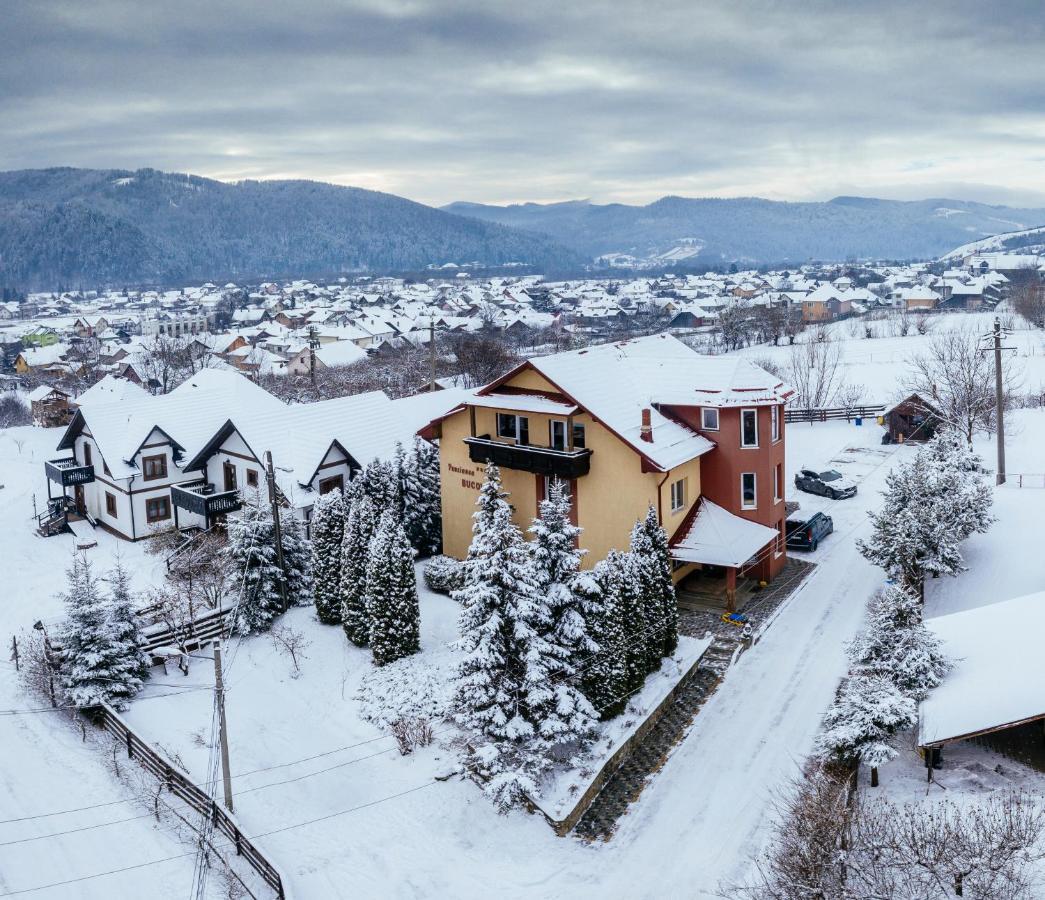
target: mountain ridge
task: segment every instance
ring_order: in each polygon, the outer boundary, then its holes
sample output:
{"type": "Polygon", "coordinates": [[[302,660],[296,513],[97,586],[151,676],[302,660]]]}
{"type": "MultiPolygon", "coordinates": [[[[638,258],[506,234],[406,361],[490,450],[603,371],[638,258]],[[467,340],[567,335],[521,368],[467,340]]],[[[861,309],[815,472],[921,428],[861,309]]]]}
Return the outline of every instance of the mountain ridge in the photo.
{"type": "Polygon", "coordinates": [[[583,265],[582,257],[549,239],[471,217],[458,216],[391,194],[309,180],[246,181],[229,183],[182,173],[149,170],[59,168],[0,171],[0,284],[25,288],[51,288],[58,284],[175,283],[218,278],[249,279],[269,276],[346,273],[356,271],[409,271],[450,263],[477,263],[489,267],[520,264],[542,269],[583,265]]]}
{"type": "Polygon", "coordinates": [[[931,259],[972,240],[1045,224],[1045,209],[1019,208],[943,198],[903,201],[843,195],[824,201],[777,201],[754,197],[696,198],[667,195],[646,205],[594,204],[584,201],[562,201],[550,204],[515,204],[503,206],[457,202],[440,207],[444,210],[546,235],[590,257],[616,256],[645,262],[671,259],[680,247],[701,245],[699,252],[686,254],[690,264],[714,265],[733,261],[755,263],[800,263],[812,259],[839,261],[847,259],[931,259]]]}

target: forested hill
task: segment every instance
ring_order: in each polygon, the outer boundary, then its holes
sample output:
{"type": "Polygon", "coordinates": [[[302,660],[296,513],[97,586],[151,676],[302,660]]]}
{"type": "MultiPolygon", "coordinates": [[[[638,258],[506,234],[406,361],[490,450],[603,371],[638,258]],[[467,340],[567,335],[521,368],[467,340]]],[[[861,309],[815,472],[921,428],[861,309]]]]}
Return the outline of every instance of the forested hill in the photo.
{"type": "Polygon", "coordinates": [[[528,203],[508,206],[456,203],[443,207],[446,211],[542,233],[591,257],[612,254],[628,255],[640,260],[661,257],[665,265],[675,261],[712,265],[735,261],[797,264],[808,260],[883,259],[932,259],[960,244],[990,235],[1045,224],[1045,209],[1020,209],[941,198],[906,202],[842,196],[826,202],[777,202],[757,198],[709,199],[666,197],[645,206],[599,205],[583,201],[547,204],[528,203]]]}
{"type": "Polygon", "coordinates": [[[353,271],[416,270],[431,265],[477,263],[488,267],[520,262],[543,270],[577,266],[584,260],[548,238],[458,216],[385,193],[308,181],[225,182],[146,169],[137,171],[58,168],[0,172],[0,284],[23,289],[148,283],[175,284],[191,280],[240,279],[286,275],[309,276],[353,271]]]}

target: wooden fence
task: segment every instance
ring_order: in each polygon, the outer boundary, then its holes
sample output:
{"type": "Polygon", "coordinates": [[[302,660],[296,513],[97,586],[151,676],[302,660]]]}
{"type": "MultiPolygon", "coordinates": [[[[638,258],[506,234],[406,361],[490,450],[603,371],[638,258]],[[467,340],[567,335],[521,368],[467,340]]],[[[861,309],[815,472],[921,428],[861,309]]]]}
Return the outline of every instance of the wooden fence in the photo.
{"type": "MultiPolygon", "coordinates": [[[[167,623],[159,623],[143,628],[143,652],[150,653],[161,647],[172,646],[189,651],[200,648],[205,644],[227,636],[231,631],[232,625],[231,618],[236,606],[226,606],[205,613],[196,618],[172,625],[167,623]]],[[[145,615],[150,610],[141,610],[145,615]]]]}
{"type": "MultiPolygon", "coordinates": [[[[286,900],[287,895],[280,872],[242,832],[236,820],[205,791],[196,785],[167,758],[139,736],[111,706],[104,704],[91,710],[97,722],[127,749],[127,756],[156,777],[167,789],[199,814],[210,816],[214,832],[226,836],[231,843],[220,848],[235,849],[236,855],[242,858],[274,892],[278,900],[286,900]]],[[[212,838],[207,842],[216,853],[219,848],[214,846],[212,838]]]]}
{"type": "Polygon", "coordinates": [[[855,418],[872,419],[885,411],[885,405],[868,405],[864,406],[829,408],[786,408],[784,414],[786,423],[815,422],[825,422],[829,420],[851,420],[855,418]]]}
{"type": "Polygon", "coordinates": [[[1006,484],[1022,488],[1024,487],[1035,488],[1045,488],[1045,473],[1006,473],[1006,484]]]}

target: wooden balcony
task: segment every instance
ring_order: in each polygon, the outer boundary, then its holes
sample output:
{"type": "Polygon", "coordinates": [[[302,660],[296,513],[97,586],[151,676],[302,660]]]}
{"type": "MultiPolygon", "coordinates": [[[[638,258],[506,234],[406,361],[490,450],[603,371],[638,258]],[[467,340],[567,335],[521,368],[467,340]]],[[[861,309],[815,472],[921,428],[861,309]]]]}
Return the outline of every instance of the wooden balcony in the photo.
{"type": "Polygon", "coordinates": [[[45,466],[46,475],[49,480],[63,487],[75,486],[90,483],[96,479],[93,466],[80,465],[73,457],[46,461],[45,466]]]}
{"type": "Polygon", "coordinates": [[[174,506],[205,518],[208,522],[213,516],[235,511],[241,508],[242,501],[238,490],[216,492],[215,486],[203,480],[191,482],[171,486],[171,500],[174,506]]]}
{"type": "Polygon", "coordinates": [[[499,467],[523,471],[570,480],[587,475],[590,469],[590,458],[592,453],[591,449],[558,450],[537,446],[502,443],[491,439],[488,435],[463,439],[468,446],[471,461],[479,463],[492,462],[499,467]]]}

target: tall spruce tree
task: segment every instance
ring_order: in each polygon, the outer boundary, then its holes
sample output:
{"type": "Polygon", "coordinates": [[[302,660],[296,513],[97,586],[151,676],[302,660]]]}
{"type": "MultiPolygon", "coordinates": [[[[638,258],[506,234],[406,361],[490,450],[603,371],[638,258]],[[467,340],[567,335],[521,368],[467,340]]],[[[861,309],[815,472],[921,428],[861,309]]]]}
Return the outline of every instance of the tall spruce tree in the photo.
{"type": "Polygon", "coordinates": [[[619,598],[613,591],[613,579],[610,564],[605,560],[598,563],[592,572],[580,572],[574,583],[574,591],[583,598],[590,638],[598,647],[596,653],[584,661],[582,668],[582,690],[600,719],[607,720],[621,713],[626,706],[628,693],[627,633],[619,598]]]}
{"type": "Polygon", "coordinates": [[[105,596],[85,554],[77,553],[67,574],[67,591],[63,597],[66,608],[66,619],[61,630],[62,661],[61,669],[63,689],[73,704],[82,708],[109,701],[118,708],[124,708],[141,686],[139,649],[118,637],[111,618],[111,600],[105,596]]]}
{"type": "Polygon", "coordinates": [[[339,489],[318,497],[314,505],[311,523],[312,566],[313,600],[319,621],[325,624],[336,625],[342,622],[341,576],[342,560],[342,548],[345,526],[345,501],[339,489]]]}
{"type": "Polygon", "coordinates": [[[530,659],[541,639],[533,624],[540,602],[530,554],[513,519],[496,466],[488,463],[473,519],[473,538],[463,568],[464,586],[453,595],[463,606],[460,623],[462,657],[457,668],[454,690],[455,719],[476,735],[470,762],[500,810],[505,811],[519,802],[525,794],[534,792],[546,758],[532,746],[538,731],[528,700],[532,669],[530,659]]]}
{"type": "Polygon", "coordinates": [[[619,607],[625,634],[625,642],[622,650],[626,665],[629,691],[635,691],[641,688],[649,671],[650,652],[648,647],[649,637],[643,598],[641,573],[635,557],[630,553],[613,550],[607,556],[606,580],[603,586],[605,591],[613,594],[619,607]]]}
{"type": "Polygon", "coordinates": [[[351,505],[345,524],[342,546],[340,594],[342,607],[342,622],[346,635],[353,644],[363,647],[368,645],[370,631],[369,617],[366,608],[366,573],[369,556],[369,547],[378,523],[378,515],[367,492],[360,490],[351,505]]]}
{"type": "Polygon", "coordinates": [[[543,607],[535,624],[541,639],[540,652],[531,656],[534,665],[529,700],[539,725],[539,734],[550,746],[583,739],[591,733],[596,715],[591,705],[574,683],[577,670],[584,658],[598,649],[590,637],[586,617],[586,596],[575,589],[582,553],[576,546],[581,529],[570,522],[571,500],[562,483],[556,481],[551,487],[549,499],[542,501],[539,508],[540,516],[534,520],[529,530],[533,537],[528,546],[532,554],[534,574],[543,607]]]}
{"type": "Polygon", "coordinates": [[[902,693],[889,678],[880,675],[858,672],[846,679],[841,686],[838,696],[825,717],[824,729],[818,739],[818,747],[821,753],[843,762],[860,761],[871,768],[872,785],[877,785],[879,767],[898,755],[891,739],[897,732],[912,726],[916,720],[916,709],[914,701],[902,693]]]}
{"type": "Polygon", "coordinates": [[[129,574],[118,556],[113,568],[109,573],[110,596],[109,619],[114,640],[122,646],[125,652],[128,678],[125,693],[126,699],[133,697],[140,689],[143,683],[149,676],[149,661],[143,650],[144,639],[140,629],[138,611],[131,592],[129,574]]]}
{"type": "Polygon", "coordinates": [[[266,630],[283,609],[283,590],[285,586],[288,605],[307,603],[310,597],[310,550],[300,522],[292,512],[280,510],[281,541],[286,578],[279,564],[273,518],[270,505],[256,494],[245,502],[239,515],[230,518],[227,526],[228,542],[225,551],[233,570],[233,578],[241,582],[236,618],[236,629],[242,634],[266,630]]]}
{"type": "Polygon", "coordinates": [[[856,669],[889,678],[901,692],[915,700],[923,700],[931,690],[940,684],[952,665],[943,652],[939,639],[924,626],[921,604],[916,595],[902,585],[889,585],[872,599],[864,628],[849,648],[850,659],[856,669]]]}
{"type": "Polygon", "coordinates": [[[404,502],[404,524],[411,542],[420,555],[427,556],[440,553],[442,543],[440,463],[438,449],[432,444],[416,436],[412,452],[407,458],[403,482],[404,502]]]}
{"type": "MultiPolygon", "coordinates": [[[[393,461],[374,460],[366,466],[359,477],[360,481],[359,490],[369,498],[378,517],[387,509],[394,507],[401,516],[403,508],[403,496],[400,484],[399,466],[401,461],[394,457],[393,461]]],[[[401,445],[397,445],[399,453],[402,449],[401,445]]]]}
{"type": "Polygon", "coordinates": [[[370,544],[366,575],[365,602],[369,620],[369,641],[375,665],[382,666],[420,651],[420,614],[413,558],[414,552],[396,511],[393,507],[382,514],[377,530],[370,544]]]}
{"type": "Polygon", "coordinates": [[[648,632],[646,636],[646,661],[647,671],[657,671],[667,646],[673,652],[677,642],[677,612],[668,554],[667,538],[659,524],[656,511],[651,507],[645,519],[637,521],[632,530],[630,548],[639,577],[640,603],[648,632]]]}

